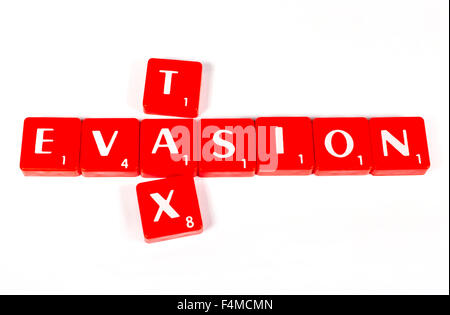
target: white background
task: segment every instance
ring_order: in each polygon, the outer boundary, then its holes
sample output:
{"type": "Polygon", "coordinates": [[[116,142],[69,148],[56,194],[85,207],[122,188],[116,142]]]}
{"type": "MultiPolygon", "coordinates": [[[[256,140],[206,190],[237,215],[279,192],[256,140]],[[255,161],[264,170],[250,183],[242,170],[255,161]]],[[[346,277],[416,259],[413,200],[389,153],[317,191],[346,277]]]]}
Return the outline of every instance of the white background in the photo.
{"type": "Polygon", "coordinates": [[[448,1],[356,1],[77,1],[72,4],[61,1],[2,1],[0,5],[0,126],[1,133],[0,248],[0,293],[228,293],[232,294],[295,293],[448,293],[449,285],[449,88],[448,1]],[[23,119],[28,116],[123,117],[145,118],[141,106],[146,60],[151,57],[172,58],[203,61],[205,70],[201,99],[201,117],[252,117],[273,115],[328,116],[423,116],[426,122],[432,167],[424,177],[269,177],[196,179],[199,197],[207,228],[201,235],[153,244],[144,244],[134,187],[143,178],[53,178],[23,177],[19,165],[23,119]]]}

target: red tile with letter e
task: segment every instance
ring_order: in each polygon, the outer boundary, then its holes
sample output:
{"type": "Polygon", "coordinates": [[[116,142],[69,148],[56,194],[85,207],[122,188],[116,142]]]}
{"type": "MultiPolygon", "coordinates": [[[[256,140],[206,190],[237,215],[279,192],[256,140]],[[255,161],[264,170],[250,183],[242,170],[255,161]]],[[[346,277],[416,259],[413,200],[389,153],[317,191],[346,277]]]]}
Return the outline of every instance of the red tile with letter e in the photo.
{"type": "Polygon", "coordinates": [[[430,162],[424,120],[420,117],[387,117],[385,118],[373,118],[369,121],[371,137],[374,166],[372,172],[373,175],[424,175],[430,166],[430,162]]]}
{"type": "Polygon", "coordinates": [[[257,135],[257,141],[258,159],[256,173],[258,175],[307,175],[312,174],[314,167],[314,155],[312,125],[311,119],[307,117],[260,117],[255,120],[257,135]]]}
{"type": "Polygon", "coordinates": [[[78,176],[80,173],[79,163],[81,119],[77,118],[52,118],[30,117],[25,119],[24,123],[21,154],[20,167],[25,176],[78,176]]]}
{"type": "Polygon", "coordinates": [[[186,176],[180,177],[173,177],[166,179],[152,181],[138,184],[136,188],[141,217],[142,224],[145,240],[150,243],[185,236],[201,233],[203,229],[203,225],[193,178],[186,176]]]}
{"type": "Polygon", "coordinates": [[[194,158],[194,129],[196,122],[192,119],[146,119],[141,122],[140,164],[142,177],[167,177],[181,175],[185,175],[196,176],[198,163],[194,158]]]}
{"type": "Polygon", "coordinates": [[[202,69],[202,64],[199,62],[162,59],[151,58],[148,62],[143,103],[145,113],[183,117],[197,117],[198,111],[200,92],[202,69]]]}
{"type": "Polygon", "coordinates": [[[115,176],[139,176],[139,121],[134,118],[88,118],[83,120],[82,124],[81,141],[81,150],[80,165],[83,176],[90,177],[115,176]]]}
{"type": "Polygon", "coordinates": [[[224,176],[254,176],[256,167],[256,133],[253,119],[241,118],[243,119],[203,119],[200,121],[201,139],[201,159],[199,163],[199,176],[205,177],[224,176]]]}
{"type": "Polygon", "coordinates": [[[368,175],[372,167],[372,162],[368,121],[366,118],[358,117],[353,118],[317,118],[313,120],[313,127],[315,154],[315,175],[368,175]]]}

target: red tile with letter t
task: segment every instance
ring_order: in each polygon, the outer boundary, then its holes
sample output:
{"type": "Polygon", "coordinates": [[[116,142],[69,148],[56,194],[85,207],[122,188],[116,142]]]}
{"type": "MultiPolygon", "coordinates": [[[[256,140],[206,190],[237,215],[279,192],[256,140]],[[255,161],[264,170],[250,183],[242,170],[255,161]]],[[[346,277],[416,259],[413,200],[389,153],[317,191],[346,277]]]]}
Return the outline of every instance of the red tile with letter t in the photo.
{"type": "Polygon", "coordinates": [[[148,114],[154,114],[193,118],[198,115],[202,69],[202,64],[199,62],[162,59],[151,58],[148,62],[143,102],[144,108],[144,112],[148,114]]]}
{"type": "Polygon", "coordinates": [[[24,175],[37,176],[78,176],[80,173],[79,163],[81,119],[77,118],[56,118],[30,117],[25,119],[24,123],[21,154],[20,167],[24,175]]]}
{"type": "Polygon", "coordinates": [[[83,120],[82,124],[81,141],[81,150],[80,165],[83,176],[91,177],[114,176],[139,176],[139,121],[134,118],[88,118],[83,120]]]}
{"type": "Polygon", "coordinates": [[[201,159],[199,163],[199,176],[206,177],[234,176],[239,177],[255,175],[256,163],[256,133],[253,119],[242,118],[240,119],[203,119],[200,121],[201,139],[201,159]]]}
{"type": "Polygon", "coordinates": [[[430,162],[424,120],[420,117],[386,117],[384,118],[373,118],[369,121],[371,136],[374,165],[372,172],[373,175],[424,175],[430,166],[430,162]]]}
{"type": "Polygon", "coordinates": [[[140,164],[142,177],[164,177],[184,175],[196,176],[198,163],[194,158],[194,130],[196,122],[192,119],[144,119],[141,123],[140,164]]]}
{"type": "Polygon", "coordinates": [[[307,175],[312,174],[314,167],[314,154],[312,128],[312,123],[310,118],[306,117],[261,117],[256,119],[255,123],[257,132],[257,142],[258,158],[256,175],[307,175]]]}
{"type": "Polygon", "coordinates": [[[150,243],[185,236],[201,233],[203,229],[203,225],[193,178],[186,176],[180,177],[173,177],[166,179],[152,181],[138,184],[136,188],[141,218],[145,241],[150,243]]]}
{"type": "Polygon", "coordinates": [[[313,128],[315,152],[315,175],[368,175],[372,167],[372,162],[368,120],[361,117],[354,118],[317,118],[313,120],[313,128]]]}

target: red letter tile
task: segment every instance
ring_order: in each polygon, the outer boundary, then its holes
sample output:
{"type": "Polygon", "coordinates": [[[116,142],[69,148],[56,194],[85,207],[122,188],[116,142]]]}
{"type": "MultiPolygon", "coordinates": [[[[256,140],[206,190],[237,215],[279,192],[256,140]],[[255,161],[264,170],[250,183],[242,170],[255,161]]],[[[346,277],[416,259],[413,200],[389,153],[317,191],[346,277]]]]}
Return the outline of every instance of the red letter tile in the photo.
{"type": "Polygon", "coordinates": [[[89,118],[83,120],[82,125],[81,156],[81,169],[83,176],[91,177],[110,176],[139,176],[139,121],[134,118],[89,118]]]}
{"type": "Polygon", "coordinates": [[[314,158],[313,143],[312,124],[310,118],[304,117],[261,117],[256,119],[256,125],[258,144],[258,159],[256,175],[308,175],[312,173],[314,166],[314,158]]]}
{"type": "Polygon", "coordinates": [[[197,198],[194,181],[192,177],[174,177],[166,179],[158,180],[137,184],[137,194],[145,240],[150,243],[185,236],[201,233],[203,229],[202,220],[197,198]]]}
{"type": "Polygon", "coordinates": [[[144,113],[184,117],[196,117],[198,114],[198,110],[202,70],[202,64],[199,62],[159,59],[151,58],[148,63],[143,103],[144,113]]]}
{"type": "Polygon", "coordinates": [[[28,176],[78,176],[80,173],[79,166],[80,136],[81,120],[77,118],[39,118],[26,118],[24,122],[20,167],[24,174],[28,176]]]}
{"type": "Polygon", "coordinates": [[[141,122],[141,134],[140,155],[141,175],[144,177],[167,177],[181,175],[185,175],[196,176],[198,163],[194,158],[194,127],[195,121],[192,119],[146,119],[141,122]]]}
{"type": "Polygon", "coordinates": [[[388,118],[373,118],[369,120],[374,166],[372,172],[373,175],[420,175],[425,174],[430,165],[424,120],[419,117],[390,117],[388,118]]]}
{"type": "Polygon", "coordinates": [[[370,172],[372,165],[371,150],[370,145],[368,121],[366,118],[318,118],[313,120],[313,128],[316,166],[315,175],[365,175],[370,172]]]}
{"type": "Polygon", "coordinates": [[[201,160],[199,163],[199,176],[205,177],[224,176],[252,176],[255,174],[256,162],[256,133],[253,119],[203,119],[200,121],[201,125],[201,160]]]}

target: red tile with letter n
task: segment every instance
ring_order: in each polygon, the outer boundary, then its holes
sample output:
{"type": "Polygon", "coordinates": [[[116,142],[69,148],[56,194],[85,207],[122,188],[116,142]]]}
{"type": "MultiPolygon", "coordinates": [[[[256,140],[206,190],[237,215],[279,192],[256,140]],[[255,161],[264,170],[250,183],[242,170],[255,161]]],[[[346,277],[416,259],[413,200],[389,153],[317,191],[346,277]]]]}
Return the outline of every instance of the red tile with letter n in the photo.
{"type": "Polygon", "coordinates": [[[429,169],[430,165],[426,134],[424,120],[420,117],[384,117],[382,118],[373,118],[369,121],[371,136],[374,165],[372,172],[373,175],[422,175],[429,169]]]}
{"type": "Polygon", "coordinates": [[[313,120],[313,127],[315,154],[315,175],[368,175],[372,167],[372,163],[368,119],[360,117],[354,118],[317,118],[313,120]]]}
{"type": "Polygon", "coordinates": [[[82,125],[81,154],[80,161],[81,171],[83,176],[90,177],[115,176],[139,176],[139,121],[134,118],[88,118],[83,120],[82,125]]]}
{"type": "Polygon", "coordinates": [[[257,135],[257,145],[258,157],[256,175],[307,175],[312,174],[314,167],[314,151],[313,146],[312,123],[310,118],[306,117],[260,117],[255,120],[257,135]]]}
{"type": "Polygon", "coordinates": [[[79,161],[81,120],[78,118],[61,118],[29,117],[24,120],[20,167],[25,176],[77,176],[80,174],[79,161]]]}
{"type": "Polygon", "coordinates": [[[255,175],[256,163],[256,133],[253,119],[241,118],[239,119],[204,119],[200,120],[201,128],[201,159],[199,163],[199,176],[206,177],[234,176],[238,177],[251,176],[255,175]]]}
{"type": "Polygon", "coordinates": [[[146,119],[141,122],[140,164],[142,177],[164,177],[184,175],[196,176],[198,163],[194,157],[194,135],[196,122],[192,119],[146,119]]]}
{"type": "Polygon", "coordinates": [[[143,102],[144,108],[144,112],[148,114],[154,114],[193,118],[198,115],[202,69],[202,64],[199,62],[151,58],[148,62],[143,102]]]}
{"type": "Polygon", "coordinates": [[[185,236],[201,233],[203,229],[203,225],[193,178],[186,176],[180,177],[173,177],[166,179],[152,181],[138,184],[136,188],[144,236],[145,240],[150,243],[185,236]]]}

